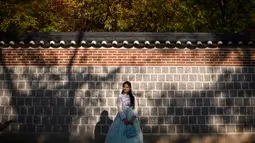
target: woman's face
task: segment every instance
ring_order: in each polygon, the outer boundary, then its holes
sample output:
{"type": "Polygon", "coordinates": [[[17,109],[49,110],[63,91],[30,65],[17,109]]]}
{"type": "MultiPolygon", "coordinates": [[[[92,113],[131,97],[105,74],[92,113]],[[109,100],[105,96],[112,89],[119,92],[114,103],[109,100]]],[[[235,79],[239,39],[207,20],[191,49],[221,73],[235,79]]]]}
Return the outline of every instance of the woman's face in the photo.
{"type": "Polygon", "coordinates": [[[124,84],[123,89],[124,93],[128,93],[131,89],[128,84],[124,84]]]}

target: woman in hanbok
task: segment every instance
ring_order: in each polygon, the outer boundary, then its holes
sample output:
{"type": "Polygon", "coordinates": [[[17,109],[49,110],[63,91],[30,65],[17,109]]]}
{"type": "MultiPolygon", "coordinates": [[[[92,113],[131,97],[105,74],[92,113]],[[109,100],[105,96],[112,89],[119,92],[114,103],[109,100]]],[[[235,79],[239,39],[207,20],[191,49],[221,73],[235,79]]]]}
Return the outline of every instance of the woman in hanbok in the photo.
{"type": "Polygon", "coordinates": [[[128,81],[127,81],[123,83],[123,89],[121,93],[118,97],[117,102],[118,113],[115,118],[110,128],[106,138],[105,143],[143,143],[143,136],[138,118],[138,104],[137,99],[132,92],[131,85],[132,84],[128,81]],[[132,125],[132,127],[136,129],[136,135],[132,137],[127,137],[126,133],[127,131],[127,126],[129,126],[132,125]]]}

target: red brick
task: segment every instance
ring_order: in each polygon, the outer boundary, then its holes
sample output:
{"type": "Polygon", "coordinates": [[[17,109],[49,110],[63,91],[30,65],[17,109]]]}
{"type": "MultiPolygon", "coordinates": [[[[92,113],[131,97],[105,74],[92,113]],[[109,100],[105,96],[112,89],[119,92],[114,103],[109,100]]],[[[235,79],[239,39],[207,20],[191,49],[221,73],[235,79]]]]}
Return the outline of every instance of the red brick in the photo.
{"type": "Polygon", "coordinates": [[[159,65],[163,65],[167,66],[176,65],[181,65],[185,66],[194,65],[199,65],[203,66],[208,65],[223,65],[227,66],[236,65],[246,65],[250,66],[255,64],[255,50],[249,50],[243,49],[243,51],[220,50],[216,50],[212,49],[208,50],[201,49],[197,50],[188,50],[164,49],[158,50],[160,49],[35,49],[3,49],[2,53],[3,61],[8,65],[26,64],[29,65],[54,64],[68,64],[73,57],[72,63],[76,65],[86,65],[90,64],[105,65],[111,64],[112,65],[132,65],[136,66],[159,65]]]}

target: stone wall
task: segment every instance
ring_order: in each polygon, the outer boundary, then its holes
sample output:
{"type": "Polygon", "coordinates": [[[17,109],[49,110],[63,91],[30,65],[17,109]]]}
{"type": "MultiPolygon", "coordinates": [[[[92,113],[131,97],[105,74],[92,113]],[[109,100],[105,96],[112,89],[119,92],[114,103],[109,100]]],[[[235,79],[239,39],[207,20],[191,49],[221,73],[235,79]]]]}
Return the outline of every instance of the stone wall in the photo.
{"type": "Polygon", "coordinates": [[[201,138],[200,142],[204,142],[203,138],[207,136],[223,136],[237,134],[251,134],[255,132],[255,121],[254,117],[255,111],[255,83],[254,50],[246,49],[239,50],[233,49],[121,49],[114,48],[110,49],[101,48],[97,49],[86,49],[82,48],[76,49],[23,49],[7,48],[1,50],[2,64],[0,78],[0,122],[13,119],[14,123],[10,126],[0,140],[7,141],[14,140],[15,135],[20,141],[43,142],[49,142],[53,140],[64,140],[61,142],[85,142],[102,142],[117,111],[115,101],[121,90],[123,81],[130,80],[135,93],[139,99],[139,110],[141,126],[146,142],[155,142],[175,137],[174,142],[192,142],[192,137],[199,135],[196,139],[201,138]]]}

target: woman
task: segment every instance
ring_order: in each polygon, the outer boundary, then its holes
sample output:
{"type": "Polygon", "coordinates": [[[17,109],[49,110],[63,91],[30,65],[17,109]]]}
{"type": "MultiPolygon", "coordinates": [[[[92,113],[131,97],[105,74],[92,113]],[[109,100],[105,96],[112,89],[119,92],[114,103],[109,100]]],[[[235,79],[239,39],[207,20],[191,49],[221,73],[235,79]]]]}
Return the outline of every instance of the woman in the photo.
{"type": "Polygon", "coordinates": [[[119,96],[117,101],[118,113],[115,118],[109,130],[105,143],[143,143],[143,137],[138,118],[138,113],[137,111],[138,107],[138,103],[135,96],[133,95],[131,87],[131,82],[127,81],[123,83],[123,88],[122,92],[119,96]],[[136,128],[137,133],[135,137],[129,138],[126,137],[126,129],[127,125],[131,125],[136,128]]]}

